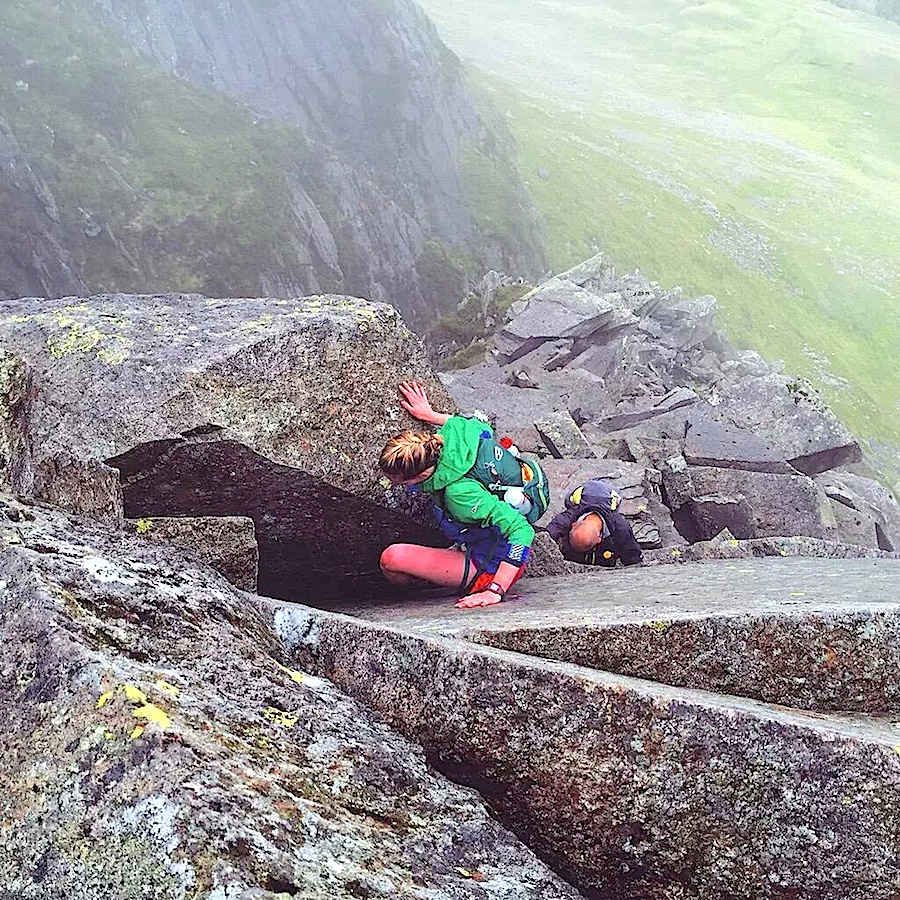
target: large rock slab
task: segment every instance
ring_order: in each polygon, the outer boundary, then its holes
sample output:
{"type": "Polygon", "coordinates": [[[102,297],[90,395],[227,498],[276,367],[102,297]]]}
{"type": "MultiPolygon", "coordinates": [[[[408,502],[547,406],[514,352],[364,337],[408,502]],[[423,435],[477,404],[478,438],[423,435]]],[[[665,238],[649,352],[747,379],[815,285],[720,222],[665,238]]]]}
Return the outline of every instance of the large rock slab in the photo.
{"type": "Polygon", "coordinates": [[[437,534],[413,523],[401,498],[382,481],[376,460],[387,437],[415,423],[399,406],[397,382],[411,378],[423,379],[437,408],[453,410],[452,401],[430,372],[423,347],[390,306],[344,297],[216,299],[190,295],[104,295],[82,299],[7,301],[0,312],[0,350],[15,353],[30,369],[10,368],[5,394],[21,398],[7,407],[4,445],[14,448],[0,477],[10,490],[113,522],[129,517],[250,516],[254,521],[260,548],[260,589],[281,597],[302,597],[319,586],[324,594],[343,578],[372,581],[381,549],[393,540],[441,541],[437,534]]]}
{"type": "Polygon", "coordinates": [[[718,421],[706,415],[692,412],[688,417],[683,452],[687,462],[693,465],[742,469],[779,474],[794,474],[797,470],[787,463],[783,453],[769,446],[751,430],[739,428],[731,424],[718,421]]]}
{"type": "Polygon", "coordinates": [[[874,480],[848,472],[834,471],[817,476],[816,481],[829,498],[836,515],[846,508],[848,514],[857,513],[862,519],[873,522],[875,546],[887,551],[900,551],[900,507],[891,492],[874,480]]]}
{"type": "Polygon", "coordinates": [[[638,321],[637,317],[623,304],[621,296],[616,293],[600,295],[582,288],[568,279],[552,278],[521,299],[522,311],[505,324],[494,340],[494,348],[506,362],[511,362],[528,353],[546,341],[556,339],[596,337],[600,333],[610,336],[638,321]]]}
{"type": "MultiPolygon", "coordinates": [[[[804,712],[690,688],[670,686],[439,636],[449,620],[454,635],[499,635],[524,647],[536,624],[526,605],[532,590],[547,591],[548,605],[535,611],[547,638],[561,647],[607,603],[620,608],[621,659],[648,634],[673,636],[649,641],[634,664],[665,668],[663,646],[675,648],[679,633],[692,640],[677,658],[717,647],[713,622],[676,627],[672,605],[686,608],[685,620],[698,616],[689,601],[703,591],[702,566],[677,570],[622,570],[590,578],[551,579],[523,585],[524,600],[457,617],[445,601],[442,609],[368,610],[372,622],[281,607],[273,612],[277,629],[302,664],[333,677],[342,688],[377,711],[386,722],[423,743],[435,764],[480,788],[502,818],[591,896],[663,900],[699,896],[712,900],[791,897],[803,900],[834,894],[858,900],[892,898],[900,888],[900,872],[894,850],[900,830],[900,769],[895,728],[867,718],[804,712]],[[639,590],[626,593],[633,576],[644,581],[639,590]],[[685,576],[674,584],[668,576],[682,571],[685,576]]],[[[892,574],[873,582],[873,571],[856,572],[857,598],[868,605],[879,601],[885,618],[863,615],[847,604],[817,631],[815,613],[774,645],[790,647],[803,670],[811,634],[827,645],[852,623],[857,630],[857,661],[870,675],[867,689],[882,685],[880,663],[893,659],[899,611],[895,591],[900,566],[894,561],[892,574]],[[878,651],[866,647],[866,624],[876,628],[878,651]]],[[[740,617],[764,602],[751,589],[752,577],[724,563],[725,578],[713,579],[706,594],[710,613],[722,603],[723,592],[743,589],[748,603],[735,618],[733,637],[740,633],[740,617]]],[[[779,614],[791,617],[791,589],[823,584],[822,572],[782,572],[768,581],[783,599],[779,614]]],[[[760,619],[745,624],[744,641],[728,648],[727,663],[739,664],[741,647],[766,647],[767,632],[760,619]]],[[[833,677],[839,699],[854,690],[852,677],[833,677]]],[[[813,671],[826,683],[831,670],[825,659],[813,671]]],[[[849,582],[833,580],[834,592],[845,591],[849,582]]],[[[715,657],[707,657],[706,668],[715,672],[715,657]]],[[[753,659],[751,673],[765,668],[753,659]]],[[[844,644],[833,649],[843,660],[844,644]]]]}
{"type": "Polygon", "coordinates": [[[822,539],[803,536],[755,538],[745,540],[736,538],[726,528],[712,539],[660,550],[652,550],[644,554],[644,565],[659,565],[693,563],[710,561],[767,558],[808,558],[842,560],[871,559],[900,559],[900,554],[843,543],[834,539],[822,539]]]}
{"type": "MultiPolygon", "coordinates": [[[[828,504],[811,479],[803,475],[782,475],[742,470],[695,466],[688,466],[678,471],[674,461],[663,469],[663,482],[668,503],[680,532],[689,540],[711,538],[708,516],[713,507],[709,504],[701,505],[704,511],[704,524],[701,537],[697,535],[698,524],[691,520],[690,511],[702,498],[719,497],[738,503],[742,501],[749,507],[752,533],[740,536],[756,537],[804,535],[821,539],[827,536],[826,524],[823,520],[823,503],[828,504]]],[[[721,528],[730,527],[731,513],[722,520],[721,528]]]]}
{"type": "MultiPolygon", "coordinates": [[[[850,710],[876,715],[900,715],[900,682],[884,675],[895,668],[900,655],[896,637],[900,624],[900,558],[834,559],[794,557],[757,558],[750,552],[722,560],[673,567],[664,575],[645,567],[607,570],[593,577],[605,579],[600,586],[581,569],[577,575],[525,583],[517,600],[500,605],[492,616],[458,612],[445,603],[429,600],[403,604],[369,604],[350,607],[351,614],[393,627],[463,638],[499,648],[660,682],[822,712],[850,710]]],[[[730,541],[738,551],[760,542],[730,541]]]]}
{"type": "Polygon", "coordinates": [[[628,429],[658,417],[692,405],[699,401],[698,395],[690,388],[680,387],[672,390],[659,397],[650,397],[628,404],[623,408],[617,408],[614,414],[595,421],[596,426],[603,433],[628,429]]]}
{"type": "Polygon", "coordinates": [[[770,446],[780,451],[793,467],[807,474],[814,474],[859,460],[861,456],[859,445],[849,431],[835,416],[816,393],[810,384],[802,379],[789,379],[777,372],[765,376],[739,379],[721,393],[721,403],[716,409],[722,418],[741,428],[753,431],[770,446]]]}
{"type": "Polygon", "coordinates": [[[169,900],[243,898],[258,900],[381,897],[460,900],[575,900],[579,896],[492,818],[476,793],[451,784],[428,767],[422,751],[386,728],[329,682],[289,666],[270,624],[251,597],[174,550],[121,533],[111,535],[69,517],[1,499],[0,530],[0,772],[0,893],[23,900],[74,898],[81,900],[169,900]]]}
{"type": "MultiPolygon", "coordinates": [[[[346,297],[208,299],[197,295],[116,295],[78,299],[5,301],[0,316],[0,346],[24,357],[39,374],[28,428],[35,447],[32,468],[39,469],[60,450],[85,460],[117,458],[141,445],[203,433],[236,440],[279,463],[302,469],[343,489],[363,493],[375,490],[377,465],[360,450],[374,448],[406,422],[400,413],[396,387],[398,379],[429,372],[423,348],[391,307],[346,297]]],[[[451,402],[437,383],[429,384],[436,405],[447,407],[451,402]]]]}
{"type": "Polygon", "coordinates": [[[477,412],[485,415],[493,425],[498,436],[509,435],[522,452],[545,452],[545,446],[534,425],[535,420],[551,412],[564,410],[565,406],[544,390],[522,389],[505,383],[506,377],[504,370],[494,366],[480,366],[466,371],[442,373],[440,377],[443,385],[463,414],[470,415],[477,412]]]}
{"type": "Polygon", "coordinates": [[[597,454],[590,446],[570,414],[566,412],[554,412],[535,421],[534,425],[551,456],[557,459],[589,459],[596,458],[597,454]]]}

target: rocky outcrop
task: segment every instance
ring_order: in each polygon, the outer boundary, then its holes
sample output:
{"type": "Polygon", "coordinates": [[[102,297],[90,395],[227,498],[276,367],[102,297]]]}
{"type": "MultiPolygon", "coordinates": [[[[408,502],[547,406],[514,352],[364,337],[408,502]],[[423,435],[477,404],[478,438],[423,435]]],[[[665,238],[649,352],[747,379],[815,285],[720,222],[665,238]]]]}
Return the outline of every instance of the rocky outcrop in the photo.
{"type": "Polygon", "coordinates": [[[392,308],[344,297],[221,300],[189,295],[107,295],[82,299],[9,301],[0,314],[0,348],[16,348],[4,358],[5,466],[0,475],[6,488],[118,525],[124,518],[246,516],[254,520],[259,548],[259,589],[275,596],[331,596],[354,584],[378,583],[377,555],[392,539],[441,539],[408,516],[410,499],[381,482],[376,459],[387,437],[414,423],[400,409],[395,385],[406,378],[425,378],[439,407],[453,408],[440,386],[430,382],[423,349],[392,308]]]}
{"type": "Polygon", "coordinates": [[[7,212],[0,224],[0,298],[23,294],[78,293],[86,289],[68,246],[55,198],[33,169],[27,155],[22,149],[7,121],[0,114],[0,187],[3,191],[3,206],[7,212]]]}
{"type": "Polygon", "coordinates": [[[428,767],[422,750],[392,733],[330,683],[289,665],[270,623],[249,597],[178,551],[1,496],[0,506],[0,766],[4,784],[0,805],[0,892],[26,900],[92,900],[278,898],[432,897],[459,900],[576,900],[578,895],[492,818],[476,793],[451,784],[428,767]]]}
{"type": "Polygon", "coordinates": [[[836,520],[836,529],[843,539],[889,551],[900,551],[900,508],[889,491],[876,482],[849,472],[835,471],[817,476],[816,482],[829,498],[836,520]]]}
{"type": "MultiPolygon", "coordinates": [[[[500,607],[460,612],[446,595],[415,602],[378,579],[377,554],[391,540],[440,540],[423,526],[415,497],[381,482],[375,460],[386,437],[413,423],[398,406],[397,381],[423,379],[437,408],[453,409],[452,400],[430,376],[423,348],[390,307],[345,297],[216,299],[190,295],[109,296],[7,302],[0,317],[0,483],[0,520],[0,772],[0,889],[27,900],[49,897],[273,900],[290,896],[572,900],[580,895],[633,900],[816,898],[836,892],[852,900],[890,900],[900,888],[895,849],[900,831],[900,769],[891,717],[900,707],[896,685],[899,563],[884,549],[846,545],[833,504],[869,517],[878,543],[896,527],[892,501],[865,481],[833,470],[810,479],[762,438],[740,455],[722,449],[741,429],[717,416],[713,384],[671,384],[654,345],[621,330],[615,339],[637,370],[571,373],[578,337],[547,341],[527,352],[539,386],[504,388],[546,404],[522,420],[541,441],[535,422],[563,459],[543,459],[558,511],[570,483],[605,476],[622,495],[621,511],[658,534],[644,566],[613,572],[567,564],[546,534],[538,535],[531,576],[500,607]],[[705,432],[712,454],[688,459],[688,418],[701,413],[718,426],[705,432]],[[226,582],[252,587],[257,544],[261,593],[352,611],[356,619],[253,595],[226,582]],[[625,385],[653,370],[661,389],[642,398],[625,385]],[[627,428],[606,429],[615,415],[638,416],[627,428]],[[81,520],[26,496],[84,513],[81,520]],[[483,795],[449,784],[435,769],[483,795]]],[[[676,364],[711,367],[725,353],[705,302],[678,306],[676,364]]],[[[643,327],[653,306],[632,276],[616,291],[643,327]]],[[[599,290],[582,266],[579,288],[599,290]]]]}
{"type": "MultiPolygon", "coordinates": [[[[855,474],[870,499],[850,500],[847,491],[821,489],[813,479],[825,471],[839,480],[846,473],[834,471],[860,461],[860,446],[805,380],[789,377],[751,351],[737,351],[715,324],[716,302],[711,296],[685,301],[677,291],[665,291],[635,272],[620,277],[601,254],[537,287],[511,306],[508,320],[489,341],[486,362],[440,376],[463,411],[480,410],[522,450],[563,460],[594,457],[636,464],[642,470],[642,496],[657,495],[657,510],[625,510],[637,521],[658,531],[665,547],[711,539],[724,529],[740,540],[781,536],[802,536],[888,550],[895,548],[900,508],[879,484],[855,474]]],[[[603,476],[600,461],[560,473],[553,490],[565,493],[587,478],[603,476]]]]}
{"type": "Polygon", "coordinates": [[[822,498],[813,481],[801,475],[780,475],[750,471],[679,465],[680,457],[663,465],[663,486],[667,500],[682,534],[689,538],[706,540],[728,527],[735,536],[741,538],[801,535],[825,539],[827,522],[823,520],[822,498]],[[736,516],[741,519],[741,531],[735,530],[736,516]],[[717,502],[721,507],[716,514],[713,508],[717,502]]]}
{"type": "MultiPolygon", "coordinates": [[[[3,161],[15,139],[0,126],[0,185],[29,195],[15,206],[29,218],[8,235],[8,252],[17,265],[2,268],[0,296],[63,295],[108,287],[177,289],[187,281],[211,292],[236,277],[245,290],[286,296],[333,291],[393,302],[416,324],[426,324],[465,294],[468,274],[491,267],[531,274],[542,267],[544,254],[536,214],[517,173],[511,141],[501,121],[489,122],[479,113],[465,85],[460,61],[444,46],[430,22],[413,0],[340,0],[326,4],[231,2],[226,9],[195,0],[138,0],[123,2],[66,0],[45,15],[73,49],[73,61],[92,54],[104,64],[83,74],[108,105],[98,114],[91,92],[74,94],[65,115],[83,116],[83,134],[100,134],[109,147],[99,181],[74,198],[68,182],[57,193],[67,198],[54,222],[52,193],[70,135],[64,128],[56,138],[53,105],[49,106],[51,145],[33,140],[13,173],[3,161]],[[223,177],[238,179],[234,193],[259,193],[258,205],[227,220],[214,187],[191,175],[189,163],[176,175],[153,154],[165,155],[169,129],[189,142],[194,154],[210,153],[205,128],[219,128],[228,120],[251,158],[223,169],[223,177]],[[198,88],[201,104],[211,90],[233,99],[230,117],[220,108],[210,121],[165,121],[166,103],[140,120],[140,90],[170,90],[176,107],[184,103],[184,88],[167,85],[168,72],[198,88]],[[142,71],[155,67],[155,89],[117,77],[123,66],[142,71]],[[221,260],[227,276],[205,269],[205,258],[220,259],[221,243],[251,258],[221,260]],[[146,127],[160,133],[159,142],[136,149],[128,134],[146,127]],[[280,224],[260,243],[252,243],[250,232],[266,233],[266,205],[280,224]],[[169,267],[166,256],[185,256],[180,267],[169,267]],[[166,200],[174,199],[169,216],[159,214],[166,200]],[[270,122],[268,144],[258,133],[270,122]],[[497,219],[516,223],[504,231],[497,219]]],[[[30,81],[55,77],[55,63],[16,49],[4,75],[20,81],[24,98],[30,81]]],[[[65,159],[67,180],[85,177],[78,168],[100,165],[94,157],[65,159]]],[[[33,136],[27,97],[17,115],[19,135],[33,136]]],[[[27,46],[33,34],[11,32],[10,47],[27,46]]]]}
{"type": "Polygon", "coordinates": [[[881,713],[898,708],[896,686],[882,674],[896,664],[898,561],[833,562],[820,560],[759,560],[666,570],[634,569],[531,583],[523,601],[465,614],[437,602],[352,610],[370,621],[279,607],[274,612],[276,628],[298,660],[373,708],[394,728],[422,743],[437,765],[488,796],[498,815],[589,896],[665,900],[696,896],[717,900],[763,900],[789,896],[804,900],[835,894],[855,900],[889,900],[900,888],[894,847],[900,830],[900,769],[895,730],[886,722],[834,710],[855,709],[881,713]]]}

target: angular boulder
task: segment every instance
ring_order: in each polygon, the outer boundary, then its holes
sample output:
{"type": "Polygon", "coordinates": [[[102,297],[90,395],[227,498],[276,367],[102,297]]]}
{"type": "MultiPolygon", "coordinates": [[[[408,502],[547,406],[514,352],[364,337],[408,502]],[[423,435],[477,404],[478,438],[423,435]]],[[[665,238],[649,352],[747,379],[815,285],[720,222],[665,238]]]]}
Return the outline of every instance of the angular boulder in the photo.
{"type": "Polygon", "coordinates": [[[848,472],[834,471],[819,475],[815,480],[830,499],[834,510],[837,515],[841,507],[873,521],[876,546],[883,550],[892,551],[900,551],[900,506],[891,493],[881,484],[871,479],[848,472]]]}
{"type": "Polygon", "coordinates": [[[617,408],[614,414],[594,422],[600,432],[610,432],[628,429],[645,422],[697,403],[700,397],[692,390],[683,386],[672,390],[661,396],[646,398],[617,408]]]}
{"type": "Polygon", "coordinates": [[[589,444],[573,419],[568,412],[556,412],[535,421],[534,425],[551,456],[557,459],[585,459],[596,458],[596,454],[589,444]]]}
{"type": "Polygon", "coordinates": [[[695,532],[693,537],[701,542],[711,540],[725,530],[735,538],[744,540],[755,537],[756,528],[753,517],[753,510],[745,497],[735,498],[716,494],[693,497],[689,502],[689,512],[695,532]]]}
{"type": "Polygon", "coordinates": [[[743,429],[752,431],[769,446],[779,451],[795,469],[810,475],[857,461],[862,457],[859,445],[852,435],[824,403],[809,383],[802,379],[790,379],[776,372],[760,377],[739,379],[721,391],[717,412],[719,417],[743,429]]]}
{"type": "Polygon", "coordinates": [[[690,466],[681,471],[672,471],[677,467],[670,464],[663,471],[663,483],[668,503],[680,532],[690,541],[712,537],[709,519],[713,504],[701,500],[710,497],[728,498],[727,502],[719,500],[722,514],[720,530],[737,524],[736,515],[743,521],[747,518],[753,534],[741,535],[749,537],[789,536],[802,535],[822,539],[827,536],[826,524],[823,520],[823,498],[812,479],[802,475],[782,475],[733,469],[690,466]],[[691,514],[695,507],[702,511],[701,519],[695,521],[691,514]]]}
{"type": "Polygon", "coordinates": [[[260,590],[282,598],[334,593],[377,576],[378,553],[393,540],[441,541],[435,531],[423,533],[397,505],[402,502],[381,480],[376,459],[386,439],[406,427],[423,427],[401,411],[397,382],[415,377],[424,381],[437,408],[453,411],[453,403],[431,373],[423,348],[390,306],[344,297],[218,299],[189,295],[104,295],[81,299],[7,301],[0,312],[0,350],[6,350],[6,412],[2,425],[8,461],[0,476],[10,490],[116,523],[128,517],[249,516],[254,520],[260,549],[260,590]]]}
{"type": "Polygon", "coordinates": [[[701,412],[695,413],[688,416],[683,453],[687,462],[693,465],[741,469],[779,474],[794,474],[797,470],[787,463],[782,453],[767,444],[751,430],[716,420],[701,412]]]}
{"type": "Polygon", "coordinates": [[[707,295],[691,300],[679,300],[673,303],[663,304],[654,307],[649,316],[661,326],[660,339],[665,345],[681,351],[687,350],[703,344],[717,334],[716,321],[717,303],[714,297],[707,295]]]}
{"type": "Polygon", "coordinates": [[[597,339],[598,333],[610,337],[622,329],[635,324],[638,318],[622,303],[622,297],[616,293],[601,295],[585,290],[567,279],[553,278],[522,298],[522,311],[505,324],[494,340],[494,348],[505,362],[512,362],[549,340],[570,338],[597,339]]]}
{"type": "Polygon", "coordinates": [[[899,562],[872,560],[841,577],[848,564],[816,560],[753,560],[664,570],[632,568],[525,584],[522,601],[458,616],[444,607],[353,609],[370,620],[304,612],[282,604],[272,610],[276,628],[300,664],[329,677],[397,729],[421,742],[436,765],[488,796],[498,814],[589,896],[628,900],[784,900],[838,896],[854,900],[891,900],[900,890],[900,871],[895,850],[900,831],[900,761],[895,730],[888,723],[831,709],[897,710],[897,686],[882,674],[897,664],[899,562]],[[685,679],[691,687],[670,686],[591,667],[594,663],[638,670],[658,679],[685,679]],[[729,693],[744,684],[771,702],[711,693],[720,686],[729,693]],[[815,714],[784,706],[810,698],[815,714]]]}
{"type": "Polygon", "coordinates": [[[24,900],[70,897],[80,900],[140,900],[325,898],[343,900],[363,897],[574,900],[579,896],[489,815],[480,797],[435,775],[419,748],[391,732],[329,682],[290,666],[260,602],[174,550],[120,532],[112,535],[70,517],[0,498],[0,768],[4,780],[0,806],[0,892],[24,900]]]}

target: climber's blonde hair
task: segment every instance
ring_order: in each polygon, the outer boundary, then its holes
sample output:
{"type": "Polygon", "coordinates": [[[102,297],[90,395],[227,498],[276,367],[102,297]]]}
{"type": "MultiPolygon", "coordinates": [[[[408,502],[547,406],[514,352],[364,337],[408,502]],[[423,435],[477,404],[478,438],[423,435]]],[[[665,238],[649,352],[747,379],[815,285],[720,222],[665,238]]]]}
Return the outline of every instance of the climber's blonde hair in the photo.
{"type": "Polygon", "coordinates": [[[397,480],[405,480],[414,478],[437,463],[444,443],[442,435],[407,430],[389,440],[382,451],[379,462],[382,471],[390,478],[397,480]]]}

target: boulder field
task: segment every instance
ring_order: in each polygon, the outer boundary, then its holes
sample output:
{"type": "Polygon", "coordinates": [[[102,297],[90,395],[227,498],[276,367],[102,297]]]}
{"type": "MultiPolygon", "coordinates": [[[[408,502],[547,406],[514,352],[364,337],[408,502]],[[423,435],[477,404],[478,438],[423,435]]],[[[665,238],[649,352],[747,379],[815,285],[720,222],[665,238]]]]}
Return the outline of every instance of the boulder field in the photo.
{"type": "Polygon", "coordinates": [[[486,341],[484,363],[443,373],[440,378],[464,412],[482,411],[523,450],[563,461],[559,484],[576,483],[592,473],[620,484],[630,502],[624,513],[642,525],[647,548],[708,540],[727,527],[738,539],[803,536],[892,551],[900,548],[900,529],[894,497],[869,475],[859,444],[807,381],[789,375],[754,352],[737,350],[717,326],[715,298],[684,299],[677,290],[668,291],[634,271],[620,276],[602,253],[534,288],[514,304],[486,341]]]}

